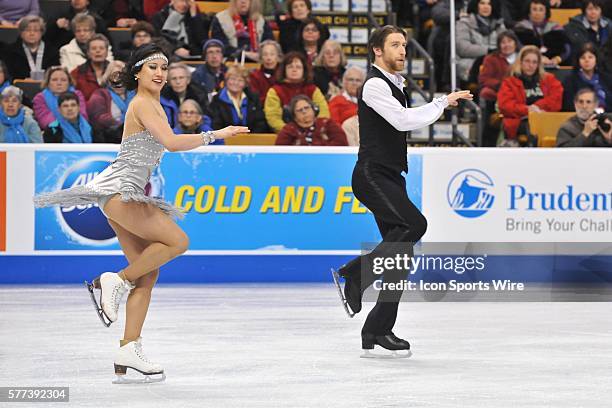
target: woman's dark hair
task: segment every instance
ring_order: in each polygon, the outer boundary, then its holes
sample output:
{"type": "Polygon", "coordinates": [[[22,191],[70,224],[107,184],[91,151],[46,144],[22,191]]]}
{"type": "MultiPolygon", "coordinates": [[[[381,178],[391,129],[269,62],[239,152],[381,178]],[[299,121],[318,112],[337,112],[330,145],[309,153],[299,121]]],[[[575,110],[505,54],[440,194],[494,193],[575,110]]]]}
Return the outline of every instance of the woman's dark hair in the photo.
{"type": "Polygon", "coordinates": [[[584,0],[582,3],[581,11],[582,9],[582,14],[585,14],[586,10],[586,9],[589,5],[593,5],[595,7],[599,7],[602,11],[604,8],[604,4],[603,0],[584,0]]]}
{"type": "Polygon", "coordinates": [[[65,92],[61,94],[60,94],[58,98],[58,106],[61,106],[62,103],[68,101],[72,100],[76,101],[77,105],[80,105],[79,100],[76,94],[72,92],[65,92]]]}
{"type": "MultiPolygon", "coordinates": [[[[496,19],[501,18],[501,6],[499,0],[490,0],[492,9],[491,18],[496,19]]],[[[467,12],[473,14],[478,15],[478,5],[481,0],[470,0],[468,5],[467,12]]]]}
{"type": "Polygon", "coordinates": [[[305,50],[304,45],[303,32],[306,27],[311,24],[315,25],[320,34],[319,39],[317,43],[317,52],[320,50],[323,44],[329,37],[329,32],[321,22],[317,18],[309,17],[303,20],[298,31],[298,48],[300,51],[305,50]]]}
{"type": "Polygon", "coordinates": [[[551,10],[549,2],[549,0],[531,0],[525,3],[526,7],[524,13],[525,18],[529,20],[529,16],[531,8],[531,4],[539,4],[545,6],[546,10],[546,14],[545,16],[546,20],[550,19],[551,14],[551,10]]]}
{"type": "Polygon", "coordinates": [[[577,72],[581,69],[580,64],[580,59],[584,54],[589,53],[593,54],[596,59],[596,70],[601,60],[598,49],[593,43],[589,42],[583,44],[580,49],[576,55],[574,66],[574,68],[577,72]]]}
{"type": "Polygon", "coordinates": [[[142,31],[146,32],[152,37],[154,37],[156,33],[154,27],[149,22],[145,21],[139,21],[133,25],[130,30],[132,40],[134,38],[137,33],[142,31]]]}
{"type": "Polygon", "coordinates": [[[519,49],[520,51],[521,45],[520,41],[514,31],[510,30],[508,30],[499,34],[497,40],[497,50],[499,51],[501,47],[501,43],[504,38],[508,38],[512,39],[515,42],[517,53],[519,49]]]}
{"type": "Polygon", "coordinates": [[[138,88],[138,83],[134,76],[141,70],[143,65],[136,67],[135,64],[145,58],[154,54],[162,54],[169,58],[161,47],[154,43],[150,43],[148,44],[144,44],[133,51],[130,56],[123,70],[115,75],[112,75],[109,81],[112,85],[118,87],[123,86],[128,90],[134,90],[138,88]]]}
{"type": "Polygon", "coordinates": [[[397,26],[391,25],[387,25],[373,31],[370,37],[369,41],[368,52],[371,62],[375,62],[375,57],[374,48],[378,48],[383,49],[386,39],[390,34],[399,33],[403,35],[407,40],[407,35],[405,31],[401,28],[397,26]]]}
{"type": "MultiPolygon", "coordinates": [[[[293,3],[299,0],[287,0],[286,5],[287,12],[292,18],[292,11],[293,3]]],[[[303,1],[310,12],[312,12],[312,4],[310,0],[300,0],[298,1],[303,1]]]]}
{"type": "Polygon", "coordinates": [[[277,81],[280,83],[284,82],[286,78],[286,67],[291,64],[294,60],[298,60],[302,63],[304,68],[303,73],[303,83],[311,83],[313,78],[312,69],[308,63],[306,57],[302,52],[293,51],[286,54],[283,58],[276,71],[277,81]]]}

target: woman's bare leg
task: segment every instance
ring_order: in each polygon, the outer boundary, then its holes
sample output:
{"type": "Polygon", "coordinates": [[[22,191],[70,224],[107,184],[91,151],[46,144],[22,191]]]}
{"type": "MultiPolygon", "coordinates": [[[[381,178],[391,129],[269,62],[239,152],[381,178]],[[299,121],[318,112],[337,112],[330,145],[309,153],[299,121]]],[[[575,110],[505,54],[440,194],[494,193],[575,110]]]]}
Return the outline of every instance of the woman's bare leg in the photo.
{"type": "Polygon", "coordinates": [[[122,202],[117,195],[105,204],[104,211],[110,220],[128,232],[149,243],[135,259],[122,271],[124,277],[130,281],[135,282],[140,278],[180,255],[187,250],[189,243],[188,237],[172,219],[158,208],[150,204],[134,202],[122,202]]]}
{"type": "MultiPolygon", "coordinates": [[[[143,276],[135,281],[135,288],[131,290],[127,300],[126,309],[126,320],[123,339],[121,345],[135,340],[140,337],[150,302],[152,289],[156,282],[159,274],[159,268],[143,276]]],[[[109,223],[115,232],[117,236],[122,249],[129,263],[133,262],[144,250],[150,243],[124,229],[117,223],[109,219],[109,223]]]]}

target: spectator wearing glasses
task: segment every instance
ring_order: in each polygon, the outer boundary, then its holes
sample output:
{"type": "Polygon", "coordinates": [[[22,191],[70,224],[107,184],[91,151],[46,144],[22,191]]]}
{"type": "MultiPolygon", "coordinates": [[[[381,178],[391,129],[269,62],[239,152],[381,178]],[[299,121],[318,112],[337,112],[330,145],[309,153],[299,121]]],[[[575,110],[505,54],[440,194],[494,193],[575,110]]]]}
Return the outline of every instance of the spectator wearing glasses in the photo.
{"type": "MultiPolygon", "coordinates": [[[[192,99],[186,99],[181,104],[179,108],[177,124],[173,129],[175,134],[195,134],[213,130],[211,124],[211,118],[207,115],[204,114],[202,109],[198,102],[192,99]]],[[[212,144],[220,145],[224,144],[224,139],[217,139],[212,144]]]]}
{"type": "MultiPolygon", "coordinates": [[[[92,38],[95,33],[96,23],[92,16],[85,14],[78,14],[73,19],[70,25],[74,34],[74,38],[67,44],[60,48],[60,64],[70,72],[79,66],[87,62],[87,53],[88,41],[92,38]]],[[[109,46],[107,58],[109,62],[113,60],[112,47],[109,46]]],[[[105,38],[109,38],[107,35],[105,38]]]]}
{"type": "Polygon", "coordinates": [[[306,55],[309,66],[313,64],[324,43],[329,37],[329,32],[321,22],[315,18],[310,17],[303,20],[298,33],[297,51],[304,53],[306,55]]]}
{"type": "Polygon", "coordinates": [[[21,79],[30,78],[36,80],[42,80],[44,76],[44,72],[49,66],[58,65],[59,61],[59,55],[56,48],[52,44],[48,44],[42,40],[46,27],[45,21],[41,17],[29,15],[21,19],[18,26],[19,37],[16,42],[7,48],[4,59],[8,62],[11,75],[13,79],[21,79]]]}
{"type": "Polygon", "coordinates": [[[298,95],[291,99],[289,106],[289,121],[278,134],[275,145],[323,146],[347,146],[348,142],[345,134],[341,127],[334,121],[328,118],[317,118],[318,108],[311,99],[304,95],[298,95]]]}

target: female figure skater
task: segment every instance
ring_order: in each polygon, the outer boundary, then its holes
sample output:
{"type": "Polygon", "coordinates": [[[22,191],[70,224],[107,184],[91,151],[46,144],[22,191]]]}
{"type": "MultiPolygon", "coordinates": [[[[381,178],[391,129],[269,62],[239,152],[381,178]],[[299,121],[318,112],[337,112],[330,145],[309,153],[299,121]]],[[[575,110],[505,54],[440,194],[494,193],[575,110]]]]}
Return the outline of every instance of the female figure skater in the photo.
{"type": "Polygon", "coordinates": [[[239,133],[246,133],[250,129],[240,126],[229,126],[220,130],[203,132],[199,134],[175,135],[169,125],[164,111],[160,104],[160,92],[167,80],[168,58],[156,44],[147,44],[135,49],[121,74],[112,81],[120,83],[129,90],[138,90],[127,110],[121,146],[116,160],[86,185],[39,195],[33,199],[37,207],[56,205],[68,206],[97,203],[115,232],[129,265],[117,273],[105,272],[89,286],[93,299],[93,288],[100,288],[100,305],[97,309],[103,323],[108,326],[117,319],[119,305],[124,294],[130,291],[127,301],[125,331],[114,361],[118,382],[127,382],[124,377],[128,367],[145,375],[144,381],[162,381],[165,377],[162,366],[147,359],[143,352],[140,335],[148,309],[152,289],[159,275],[159,267],[188,250],[189,238],[171,218],[182,216],[178,209],[160,199],[145,196],[144,189],[152,172],[159,164],[163,151],[183,151],[190,150],[239,133]],[[162,376],[152,379],[155,373],[162,376]]]}

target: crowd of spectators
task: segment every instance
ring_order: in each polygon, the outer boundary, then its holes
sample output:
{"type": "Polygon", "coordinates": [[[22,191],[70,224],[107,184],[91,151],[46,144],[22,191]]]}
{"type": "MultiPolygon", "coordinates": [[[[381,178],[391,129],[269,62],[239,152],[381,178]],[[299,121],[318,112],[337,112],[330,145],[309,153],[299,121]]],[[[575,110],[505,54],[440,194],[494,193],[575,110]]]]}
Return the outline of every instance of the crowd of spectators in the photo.
{"type": "MultiPolygon", "coordinates": [[[[227,8],[215,14],[202,14],[194,0],[71,0],[54,15],[42,15],[37,0],[18,2],[0,1],[0,22],[17,30],[17,40],[0,45],[0,142],[119,143],[122,139],[124,114],[133,95],[113,81],[133,49],[155,40],[171,57],[167,82],[159,100],[176,134],[222,128],[229,125],[247,125],[253,133],[278,133],[277,144],[304,145],[358,145],[357,96],[367,74],[360,66],[350,64],[341,44],[330,39],[330,30],[313,15],[311,0],[264,1],[260,0],[229,0],[227,8]],[[30,99],[11,83],[15,80],[30,79],[40,81],[40,91],[30,99]],[[112,44],[108,31],[116,27],[129,29],[130,40],[112,44]]],[[[485,117],[484,146],[536,146],[528,121],[529,112],[576,111],[576,115],[562,127],[558,146],[602,146],[610,144],[605,120],[599,120],[595,109],[612,110],[612,26],[610,5],[603,0],[456,0],[457,78],[462,87],[471,87],[476,92],[485,117]],[[580,8],[581,12],[563,26],[551,19],[552,8],[580,8]],[[556,73],[566,71],[561,81],[556,73]]],[[[401,25],[418,24],[417,33],[432,33],[430,38],[418,37],[433,46],[438,92],[449,91],[450,0],[395,0],[393,4],[401,25]]]]}

